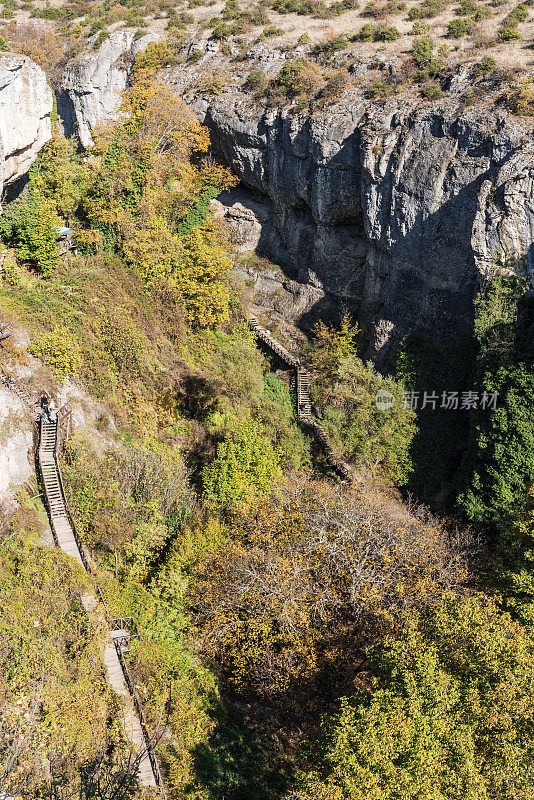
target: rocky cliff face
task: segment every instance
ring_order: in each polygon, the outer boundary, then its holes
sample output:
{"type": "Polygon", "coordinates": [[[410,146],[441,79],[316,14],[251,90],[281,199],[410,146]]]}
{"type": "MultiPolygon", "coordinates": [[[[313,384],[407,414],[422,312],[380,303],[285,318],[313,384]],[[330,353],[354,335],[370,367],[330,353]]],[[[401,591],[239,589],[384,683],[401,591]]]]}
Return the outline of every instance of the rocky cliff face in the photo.
{"type": "Polygon", "coordinates": [[[26,173],[33,162],[38,152],[50,137],[51,129],[52,93],[42,69],[29,59],[23,56],[3,52],[0,56],[0,188],[15,181],[26,173]]]}
{"type": "Polygon", "coordinates": [[[439,339],[466,330],[472,321],[472,297],[491,270],[499,254],[507,254],[520,272],[530,266],[534,253],[534,135],[522,122],[499,111],[474,107],[461,112],[453,99],[439,105],[410,106],[397,101],[382,109],[360,105],[316,117],[293,117],[277,110],[253,115],[238,101],[223,98],[203,107],[202,116],[213,132],[214,143],[244,182],[271,208],[271,217],[258,241],[259,247],[291,272],[293,277],[326,293],[324,301],[313,300],[314,305],[339,306],[340,301],[355,309],[362,320],[373,324],[372,355],[385,355],[391,339],[419,327],[439,339]]]}
{"type": "MultiPolygon", "coordinates": [[[[369,355],[384,361],[393,341],[418,327],[438,340],[468,330],[472,322],[473,297],[501,252],[507,254],[519,271],[534,266],[534,137],[531,126],[484,101],[462,110],[460,84],[457,92],[453,91],[442,101],[431,104],[404,97],[379,106],[359,99],[312,116],[259,108],[236,87],[216,98],[189,98],[203,121],[211,128],[214,147],[243,180],[238,202],[230,195],[221,199],[230,208],[227,215],[242,234],[248,228],[258,249],[282,267],[285,273],[270,301],[305,325],[316,317],[337,314],[343,304],[355,312],[369,332],[369,355]]],[[[87,68],[74,65],[67,70],[63,89],[71,99],[79,132],[106,116],[108,88],[101,95],[87,68]],[[87,106],[75,105],[85,94],[87,106]]],[[[208,70],[209,51],[197,67],[176,68],[167,76],[181,92],[187,83],[187,69],[208,70]]],[[[90,69],[109,74],[109,58],[100,64],[100,54],[90,69]]],[[[125,66],[120,82],[127,83],[125,66]]]]}
{"type": "Polygon", "coordinates": [[[119,31],[111,34],[96,51],[91,51],[82,55],[68,65],[62,82],[56,93],[59,114],[62,119],[65,132],[68,136],[77,135],[83,147],[89,147],[92,143],[91,131],[97,126],[115,119],[120,101],[121,94],[127,86],[128,76],[136,54],[146,48],[149,42],[161,38],[156,34],[148,34],[136,40],[134,31],[119,31]]]}

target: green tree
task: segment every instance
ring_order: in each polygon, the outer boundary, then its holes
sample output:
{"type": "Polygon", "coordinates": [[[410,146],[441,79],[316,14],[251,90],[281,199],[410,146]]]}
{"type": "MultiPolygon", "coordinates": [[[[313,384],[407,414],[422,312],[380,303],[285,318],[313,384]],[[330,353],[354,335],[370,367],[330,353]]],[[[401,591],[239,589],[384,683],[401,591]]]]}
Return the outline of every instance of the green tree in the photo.
{"type": "Polygon", "coordinates": [[[408,622],[402,635],[385,646],[376,665],[376,684],[370,689],[342,702],[341,711],[325,724],[322,747],[311,756],[319,766],[303,778],[298,796],[302,800],[402,800],[485,800],[491,796],[506,800],[526,800],[531,797],[534,784],[534,708],[530,699],[534,686],[534,665],[532,643],[524,628],[498,609],[491,600],[475,597],[463,600],[450,596],[429,616],[419,616],[408,622]]]}
{"type": "Polygon", "coordinates": [[[68,219],[74,215],[88,187],[89,173],[87,166],[83,162],[81,156],[77,154],[75,142],[68,139],[59,132],[58,128],[54,125],[51,139],[47,142],[39,154],[33,176],[33,180],[44,197],[54,202],[57,211],[64,219],[68,219]]]}
{"type": "Polygon", "coordinates": [[[355,464],[371,471],[380,470],[400,484],[405,483],[412,468],[409,453],[410,444],[415,431],[413,412],[403,405],[403,384],[391,378],[383,378],[370,363],[366,364],[356,355],[356,342],[359,331],[352,323],[349,315],[344,315],[339,330],[320,322],[315,329],[316,337],[309,354],[310,361],[316,380],[311,392],[323,419],[323,424],[337,446],[355,464]],[[384,410],[377,406],[376,398],[379,391],[386,392],[393,400],[391,407],[384,410]]]}
{"type": "Polygon", "coordinates": [[[271,443],[263,434],[260,425],[251,420],[239,423],[235,422],[228,432],[226,439],[218,445],[217,454],[213,462],[205,467],[203,471],[204,492],[208,501],[223,504],[230,508],[250,500],[254,495],[267,493],[280,473],[278,458],[271,443]]]}
{"type": "Polygon", "coordinates": [[[5,243],[16,248],[18,258],[23,261],[31,262],[44,278],[49,278],[58,266],[60,258],[58,242],[58,229],[61,225],[61,221],[56,212],[56,205],[54,201],[46,197],[40,190],[32,166],[28,196],[25,201],[13,204],[6,209],[0,218],[0,236],[5,243]]]}
{"type": "Polygon", "coordinates": [[[517,277],[497,277],[477,304],[477,316],[475,331],[480,347],[478,359],[479,369],[480,395],[497,395],[497,406],[494,411],[480,408],[473,416],[470,449],[466,462],[468,486],[460,497],[460,503],[470,519],[488,533],[509,539],[515,535],[518,517],[523,513],[528,497],[528,489],[534,482],[534,323],[530,301],[525,297],[525,282],[517,277]],[[522,305],[526,320],[518,324],[518,309],[522,305]]]}

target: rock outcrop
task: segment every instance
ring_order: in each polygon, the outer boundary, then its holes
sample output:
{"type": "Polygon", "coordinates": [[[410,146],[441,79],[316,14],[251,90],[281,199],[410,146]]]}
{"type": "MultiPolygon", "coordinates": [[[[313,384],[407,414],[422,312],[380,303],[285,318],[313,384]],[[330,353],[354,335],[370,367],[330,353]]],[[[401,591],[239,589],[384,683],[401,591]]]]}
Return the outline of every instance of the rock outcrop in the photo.
{"type": "Polygon", "coordinates": [[[58,110],[67,136],[77,135],[83,147],[89,147],[92,143],[91,131],[100,125],[116,118],[122,92],[126,88],[130,71],[137,53],[145,49],[149,43],[160,38],[158,34],[150,33],[136,39],[134,31],[118,31],[110,34],[97,50],[84,53],[69,64],[59,88],[56,92],[58,110]]]}
{"type": "MultiPolygon", "coordinates": [[[[214,145],[255,195],[249,212],[261,198],[270,210],[270,221],[258,238],[258,248],[287,270],[289,277],[324,291],[324,309],[346,303],[372,331],[370,355],[385,358],[391,339],[419,328],[438,339],[455,335],[470,328],[474,295],[501,253],[521,272],[530,268],[534,250],[534,138],[531,128],[501,110],[472,107],[462,112],[452,98],[439,106],[393,103],[381,109],[364,103],[313,117],[295,116],[275,110],[253,114],[241,99],[222,97],[201,108],[202,120],[211,128],[214,145]]],[[[229,215],[243,220],[243,197],[236,208],[229,198],[229,215]]]]}
{"type": "Polygon", "coordinates": [[[0,387],[0,508],[4,505],[9,505],[13,500],[16,492],[20,486],[28,482],[34,474],[33,463],[33,446],[32,425],[28,418],[28,412],[22,401],[11,392],[0,387]]]}
{"type": "MultiPolygon", "coordinates": [[[[409,94],[380,105],[360,98],[341,102],[322,113],[308,115],[261,107],[242,91],[244,73],[234,72],[221,96],[200,98],[188,89],[201,71],[223,67],[224,54],[210,52],[209,43],[201,42],[204,54],[198,63],[168,70],[167,79],[185,96],[211,131],[214,148],[239,176],[245,192],[220,198],[228,207],[227,218],[235,230],[240,250],[252,242],[286,273],[275,295],[286,312],[293,304],[298,321],[304,327],[318,317],[336,315],[344,304],[355,313],[369,335],[369,356],[386,360],[392,341],[419,327],[439,341],[469,330],[473,317],[473,298],[501,253],[520,271],[534,270],[534,134],[526,120],[511,116],[484,97],[465,108],[463,83],[451,79],[448,96],[433,105],[409,94]]],[[[87,143],[91,127],[115,114],[115,89],[126,85],[133,44],[126,34],[113,34],[98,52],[69,65],[63,86],[71,104],[82,143],[87,143]]]]}
{"type": "Polygon", "coordinates": [[[28,171],[38,152],[50,137],[51,131],[52,93],[43,70],[27,57],[8,53],[0,53],[0,189],[16,181],[28,171]]]}

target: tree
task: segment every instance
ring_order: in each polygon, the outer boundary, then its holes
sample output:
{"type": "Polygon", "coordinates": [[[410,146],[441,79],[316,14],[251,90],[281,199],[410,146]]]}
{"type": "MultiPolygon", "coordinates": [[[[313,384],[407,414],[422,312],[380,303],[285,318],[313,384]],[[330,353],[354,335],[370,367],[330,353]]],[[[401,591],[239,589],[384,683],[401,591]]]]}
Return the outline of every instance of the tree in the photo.
{"type": "MultiPolygon", "coordinates": [[[[435,520],[411,516],[378,493],[363,487],[342,491],[323,483],[313,483],[284,488],[267,500],[261,500],[233,519],[226,539],[199,559],[190,578],[191,604],[200,627],[206,654],[215,659],[230,688],[249,697],[253,693],[297,715],[324,693],[330,696],[352,680],[364,649],[396,626],[401,615],[408,608],[423,608],[436,602],[446,588],[459,586],[467,576],[463,551],[467,540],[453,546],[446,531],[435,520]]],[[[228,476],[219,469],[220,483],[228,476]]],[[[237,449],[233,460],[240,459],[237,449]]]]}
{"type": "Polygon", "coordinates": [[[56,122],[52,129],[52,136],[39,153],[32,176],[32,180],[46,199],[54,201],[57,213],[67,220],[72,217],[77,210],[81,200],[86,191],[89,178],[88,168],[77,153],[75,141],[68,139],[60,133],[56,122]]]}
{"type": "Polygon", "coordinates": [[[506,540],[517,535],[518,517],[524,512],[529,488],[534,482],[534,353],[532,347],[534,340],[534,317],[528,299],[522,300],[525,290],[524,282],[518,278],[497,277],[478,301],[477,308],[476,334],[479,342],[478,363],[480,394],[497,395],[497,409],[481,409],[473,415],[470,448],[466,461],[466,472],[469,487],[460,495],[460,503],[471,520],[491,535],[498,535],[506,540]],[[521,308],[524,320],[517,320],[521,308]]]}
{"type": "Polygon", "coordinates": [[[366,689],[342,702],[340,711],[324,723],[322,744],[312,752],[313,768],[301,778],[300,789],[290,796],[294,800],[415,800],[423,797],[435,800],[484,800],[489,797],[513,800],[531,799],[534,785],[534,710],[530,699],[534,688],[534,663],[531,639],[524,628],[498,609],[494,602],[481,596],[461,599],[448,594],[433,612],[408,618],[400,635],[385,644],[374,664],[374,680],[368,679],[366,689]]]}
{"type": "Polygon", "coordinates": [[[412,467],[409,454],[410,443],[415,432],[414,413],[403,404],[403,386],[401,382],[382,377],[370,363],[366,364],[356,355],[356,343],[359,332],[358,327],[353,324],[349,315],[344,314],[339,330],[322,322],[315,327],[316,337],[309,352],[309,360],[316,381],[312,389],[312,397],[323,418],[323,425],[340,451],[355,465],[374,472],[378,471],[400,484],[405,484],[412,467]],[[384,411],[376,405],[378,391],[386,392],[392,399],[392,406],[384,411]]]}
{"type": "Polygon", "coordinates": [[[280,472],[278,459],[271,443],[263,434],[259,424],[251,420],[246,420],[241,423],[236,422],[231,426],[225,439],[218,445],[217,454],[213,462],[205,467],[203,473],[204,493],[209,502],[223,504],[229,508],[248,503],[255,494],[267,494],[280,472]]]}
{"type": "Polygon", "coordinates": [[[33,264],[44,278],[49,278],[58,266],[60,258],[58,243],[58,230],[62,222],[56,212],[56,205],[54,201],[48,198],[43,194],[35,177],[34,166],[30,171],[30,182],[28,198],[24,201],[10,205],[0,217],[0,236],[5,243],[16,248],[18,258],[33,264]]]}
{"type": "Polygon", "coordinates": [[[83,204],[89,220],[103,232],[105,245],[119,251],[150,285],[167,290],[178,290],[191,325],[198,327],[211,327],[228,318],[229,301],[228,278],[231,263],[225,252],[226,240],[222,230],[209,216],[209,201],[221,189],[233,183],[228,171],[202,156],[208,149],[209,133],[167,84],[155,78],[153,67],[138,66],[133,84],[124,96],[119,120],[96,135],[93,166],[94,181],[83,204]]]}

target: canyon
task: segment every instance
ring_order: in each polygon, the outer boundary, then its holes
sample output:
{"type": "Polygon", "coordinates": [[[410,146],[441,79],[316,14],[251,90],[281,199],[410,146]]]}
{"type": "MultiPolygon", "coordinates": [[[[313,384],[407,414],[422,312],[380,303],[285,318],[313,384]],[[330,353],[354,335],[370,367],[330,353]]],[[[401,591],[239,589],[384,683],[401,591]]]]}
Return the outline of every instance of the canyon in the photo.
{"type": "MultiPolygon", "coordinates": [[[[354,313],[366,335],[368,356],[379,364],[387,364],[398,340],[417,330],[439,342],[469,333],[473,319],[473,302],[481,286],[499,268],[511,269],[528,277],[534,268],[534,136],[531,124],[483,96],[466,103],[466,69],[460,67],[443,98],[431,103],[409,95],[398,95],[380,103],[343,99],[323,111],[312,114],[265,106],[245,91],[238,72],[218,95],[192,90],[195,77],[223,67],[227,58],[217,43],[205,41],[184,44],[184,56],[193,47],[201,50],[201,58],[168,69],[165,76],[210,129],[214,152],[238,174],[240,186],[217,199],[218,212],[232,225],[238,251],[255,250],[277,266],[246,273],[257,289],[255,300],[306,331],[317,318],[337,319],[343,307],[354,313]]],[[[90,146],[92,129],[116,116],[120,93],[127,85],[135,54],[159,37],[152,33],[137,39],[129,31],[112,33],[96,51],[85,52],[68,64],[56,93],[58,111],[67,135],[77,135],[83,148],[90,146]]],[[[28,93],[26,140],[10,142],[0,115],[0,132],[4,145],[5,181],[25,170],[48,134],[50,120],[44,110],[51,93],[34,66],[34,81],[28,93]]],[[[275,56],[264,48],[250,56],[271,71],[279,69],[286,55],[275,56]]],[[[23,63],[28,76],[29,64],[20,56],[2,56],[14,64],[23,63]]]]}

